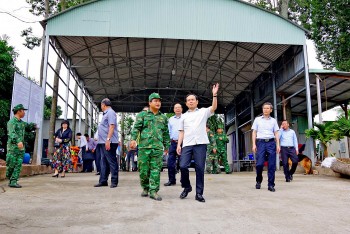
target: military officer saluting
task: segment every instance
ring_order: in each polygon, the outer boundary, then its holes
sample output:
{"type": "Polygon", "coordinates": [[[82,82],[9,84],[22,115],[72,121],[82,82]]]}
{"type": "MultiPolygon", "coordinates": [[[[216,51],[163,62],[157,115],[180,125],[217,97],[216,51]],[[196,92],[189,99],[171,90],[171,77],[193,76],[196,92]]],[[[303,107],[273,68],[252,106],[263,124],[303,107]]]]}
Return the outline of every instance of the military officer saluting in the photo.
{"type": "Polygon", "coordinates": [[[227,156],[227,151],[226,146],[229,141],[228,137],[226,135],[223,131],[223,125],[218,125],[217,134],[216,132],[215,137],[217,148],[217,150],[218,160],[221,161],[225,169],[226,174],[230,174],[231,172],[230,167],[228,163],[227,156]]]}
{"type": "Polygon", "coordinates": [[[7,168],[6,172],[6,176],[9,180],[9,187],[17,188],[21,188],[22,186],[18,184],[18,179],[22,168],[22,164],[25,151],[24,142],[24,135],[25,131],[31,131],[35,128],[35,124],[31,123],[29,124],[21,120],[25,115],[25,110],[26,110],[22,104],[17,104],[13,109],[14,117],[8,121],[7,125],[8,135],[7,149],[6,162],[7,168]]]}
{"type": "Polygon", "coordinates": [[[160,183],[160,173],[162,166],[163,151],[167,153],[170,143],[170,138],[168,128],[168,120],[166,116],[159,111],[161,104],[161,99],[159,93],[152,93],[149,97],[149,110],[140,112],[136,117],[136,120],[131,135],[131,141],[130,146],[136,146],[136,140],[140,134],[138,149],[138,163],[140,175],[140,182],[144,192],[140,193],[142,197],[147,197],[149,193],[151,199],[159,201],[163,200],[158,194],[160,183]]]}

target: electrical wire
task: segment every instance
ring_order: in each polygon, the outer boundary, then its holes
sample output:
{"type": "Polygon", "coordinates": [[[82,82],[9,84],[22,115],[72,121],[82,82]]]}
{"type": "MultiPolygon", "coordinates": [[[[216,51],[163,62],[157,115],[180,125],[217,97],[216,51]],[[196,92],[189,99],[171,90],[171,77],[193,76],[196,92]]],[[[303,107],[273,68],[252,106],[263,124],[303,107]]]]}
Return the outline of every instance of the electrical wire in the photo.
{"type": "Polygon", "coordinates": [[[4,11],[0,11],[0,13],[7,14],[16,19],[24,23],[29,23],[30,24],[40,22],[40,20],[36,21],[33,21],[31,22],[23,20],[14,15],[13,15],[9,12],[4,11]]]}

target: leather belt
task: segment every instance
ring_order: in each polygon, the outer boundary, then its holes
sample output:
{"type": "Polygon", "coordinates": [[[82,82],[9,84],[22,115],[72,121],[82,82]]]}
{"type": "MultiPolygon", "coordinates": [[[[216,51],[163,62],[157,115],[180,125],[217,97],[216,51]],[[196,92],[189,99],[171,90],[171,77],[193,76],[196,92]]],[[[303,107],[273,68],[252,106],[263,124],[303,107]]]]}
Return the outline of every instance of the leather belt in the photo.
{"type": "Polygon", "coordinates": [[[294,148],[294,146],[281,146],[281,147],[291,149],[289,148],[294,148]]]}
{"type": "Polygon", "coordinates": [[[177,143],[178,141],[179,140],[175,140],[171,139],[171,142],[173,142],[177,143]]]}
{"type": "Polygon", "coordinates": [[[276,140],[274,139],[276,138],[272,138],[268,139],[258,139],[256,140],[262,142],[260,141],[264,142],[268,142],[276,140]]]}

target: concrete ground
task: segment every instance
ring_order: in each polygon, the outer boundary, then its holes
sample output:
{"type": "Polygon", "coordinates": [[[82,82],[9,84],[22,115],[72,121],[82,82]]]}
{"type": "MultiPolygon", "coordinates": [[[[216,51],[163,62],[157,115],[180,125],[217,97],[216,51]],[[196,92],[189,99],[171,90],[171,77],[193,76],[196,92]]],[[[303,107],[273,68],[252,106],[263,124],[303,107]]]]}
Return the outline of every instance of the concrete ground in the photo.
{"type": "MultiPolygon", "coordinates": [[[[121,172],[118,188],[112,189],[108,187],[94,188],[93,185],[98,181],[98,177],[91,173],[67,174],[66,178],[53,178],[49,175],[43,175],[21,178],[20,183],[23,189],[16,189],[5,187],[6,192],[0,193],[0,233],[178,233],[298,233],[350,233],[349,209],[350,205],[350,181],[346,179],[316,175],[295,175],[292,183],[285,183],[282,171],[277,171],[276,176],[276,193],[267,191],[266,171],[264,175],[265,179],[261,190],[255,190],[255,172],[242,172],[229,175],[224,174],[216,175],[205,175],[205,193],[206,203],[200,203],[194,200],[194,191],[184,200],[178,199],[182,190],[179,183],[172,187],[164,187],[163,183],[167,182],[167,172],[162,172],[160,194],[164,200],[160,202],[146,198],[140,197],[141,190],[139,183],[138,173],[128,172],[121,172]]],[[[191,171],[191,183],[195,185],[195,173],[191,171]]]]}

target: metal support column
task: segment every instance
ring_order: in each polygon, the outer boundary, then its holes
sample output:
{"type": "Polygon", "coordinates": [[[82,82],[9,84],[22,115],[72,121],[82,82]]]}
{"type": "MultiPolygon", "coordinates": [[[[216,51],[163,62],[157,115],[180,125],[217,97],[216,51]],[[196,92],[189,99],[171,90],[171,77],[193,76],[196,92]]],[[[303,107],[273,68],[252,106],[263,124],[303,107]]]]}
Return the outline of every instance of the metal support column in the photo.
{"type": "MultiPolygon", "coordinates": [[[[276,79],[275,74],[272,74],[272,87],[273,91],[272,89],[273,97],[273,105],[274,117],[278,123],[277,108],[277,102],[276,85],[276,79]]],[[[276,153],[276,170],[279,170],[280,168],[279,158],[279,154],[276,153]]]]}
{"type": "Polygon", "coordinates": [[[238,129],[239,131],[238,126],[238,117],[237,112],[236,99],[235,101],[235,139],[236,153],[237,167],[237,171],[240,171],[239,154],[239,140],[238,137],[239,139],[238,129]]]}
{"type": "Polygon", "coordinates": [[[79,86],[80,90],[79,105],[80,103],[79,110],[79,116],[78,131],[79,132],[81,133],[82,131],[81,132],[82,118],[82,108],[83,102],[82,104],[83,94],[83,87],[84,89],[83,83],[82,81],[78,82],[80,83],[79,86]]]}
{"type": "Polygon", "coordinates": [[[65,102],[65,106],[64,119],[67,120],[68,116],[68,107],[69,91],[70,75],[71,64],[71,60],[69,59],[68,58],[67,64],[68,68],[67,69],[66,86],[65,102]]]}
{"type": "Polygon", "coordinates": [[[49,36],[46,31],[45,40],[45,51],[44,55],[43,74],[43,78],[41,86],[42,88],[42,95],[41,99],[42,103],[41,108],[41,112],[42,120],[40,121],[38,141],[37,155],[37,159],[35,163],[38,165],[42,164],[41,163],[43,148],[43,134],[44,106],[45,95],[46,91],[47,75],[48,60],[49,52],[49,36]]]}
{"type": "MultiPolygon", "coordinates": [[[[309,129],[313,127],[312,107],[311,100],[310,84],[309,75],[309,71],[307,53],[307,47],[305,43],[303,46],[304,61],[305,81],[306,95],[307,111],[308,127],[309,129]]],[[[312,161],[312,166],[316,165],[315,164],[314,145],[314,140],[311,138],[306,142],[309,149],[311,161],[312,161]]]]}
{"type": "Polygon", "coordinates": [[[254,103],[253,94],[253,90],[251,89],[250,88],[251,92],[250,99],[250,103],[251,107],[250,105],[251,111],[250,109],[251,113],[251,124],[253,124],[255,118],[254,111],[254,103]]]}
{"type": "Polygon", "coordinates": [[[89,136],[91,136],[93,124],[93,107],[92,98],[93,97],[89,96],[89,128],[88,132],[89,136]]]}
{"type": "Polygon", "coordinates": [[[320,83],[320,79],[319,75],[316,74],[316,81],[317,95],[318,111],[319,119],[319,123],[321,124],[323,123],[322,116],[322,107],[321,98],[320,83]]]}

